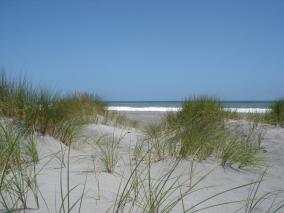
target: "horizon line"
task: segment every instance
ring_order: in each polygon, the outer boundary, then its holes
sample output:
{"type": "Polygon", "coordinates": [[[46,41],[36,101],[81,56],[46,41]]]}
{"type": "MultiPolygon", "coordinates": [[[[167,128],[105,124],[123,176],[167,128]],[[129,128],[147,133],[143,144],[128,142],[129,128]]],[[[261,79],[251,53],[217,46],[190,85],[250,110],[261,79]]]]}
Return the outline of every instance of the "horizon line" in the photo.
{"type": "MultiPolygon", "coordinates": [[[[107,102],[182,102],[185,100],[104,100],[107,102]]],[[[270,99],[272,100],[219,100],[222,102],[272,102],[278,99],[272,99],[274,100],[270,99]]]]}

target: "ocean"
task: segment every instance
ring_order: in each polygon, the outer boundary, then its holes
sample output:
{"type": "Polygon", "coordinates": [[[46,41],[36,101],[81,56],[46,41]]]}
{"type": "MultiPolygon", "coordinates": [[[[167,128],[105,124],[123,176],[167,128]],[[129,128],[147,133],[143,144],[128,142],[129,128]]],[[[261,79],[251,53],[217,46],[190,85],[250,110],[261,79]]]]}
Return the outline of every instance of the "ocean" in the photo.
{"type": "MultiPolygon", "coordinates": [[[[156,112],[179,111],[181,108],[182,102],[180,101],[109,101],[108,103],[109,107],[108,108],[109,110],[118,111],[141,111],[148,112],[146,111],[156,112]]],[[[224,106],[225,110],[232,111],[234,111],[242,113],[263,113],[269,111],[269,108],[272,103],[272,101],[223,101],[222,103],[224,106]]]]}

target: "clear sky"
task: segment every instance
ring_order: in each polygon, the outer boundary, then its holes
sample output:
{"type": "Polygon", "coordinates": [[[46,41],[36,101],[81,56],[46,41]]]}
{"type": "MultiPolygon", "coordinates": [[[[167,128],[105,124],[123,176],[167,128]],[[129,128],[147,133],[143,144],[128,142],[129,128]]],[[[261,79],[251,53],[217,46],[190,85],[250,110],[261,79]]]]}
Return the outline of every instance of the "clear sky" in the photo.
{"type": "Polygon", "coordinates": [[[284,0],[134,0],[0,0],[0,66],[12,77],[24,74],[36,84],[62,91],[82,90],[96,93],[108,100],[179,100],[192,95],[214,95],[227,100],[270,100],[284,96],[284,0]]]}

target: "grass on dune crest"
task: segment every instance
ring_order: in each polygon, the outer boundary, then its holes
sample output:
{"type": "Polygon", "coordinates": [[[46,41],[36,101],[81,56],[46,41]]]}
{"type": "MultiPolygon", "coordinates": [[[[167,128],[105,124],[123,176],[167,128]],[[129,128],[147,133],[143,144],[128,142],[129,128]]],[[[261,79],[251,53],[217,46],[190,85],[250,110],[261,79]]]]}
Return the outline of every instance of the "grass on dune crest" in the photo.
{"type": "Polygon", "coordinates": [[[271,112],[269,112],[267,116],[271,123],[275,125],[280,125],[278,126],[284,127],[284,99],[282,99],[275,101],[271,106],[271,112]]]}
{"type": "Polygon", "coordinates": [[[183,158],[192,155],[196,155],[198,159],[205,159],[213,153],[214,149],[217,145],[222,137],[224,137],[224,131],[220,131],[224,129],[224,121],[225,115],[222,106],[218,101],[213,98],[209,97],[197,97],[193,99],[185,101],[182,106],[182,110],[176,114],[170,114],[165,118],[164,125],[164,134],[169,135],[171,139],[172,143],[177,143],[173,146],[178,146],[179,150],[177,153],[178,156],[183,158]]]}
{"type": "MultiPolygon", "coordinates": [[[[0,72],[0,118],[1,116],[0,134],[0,212],[20,212],[25,209],[30,208],[39,209],[39,193],[37,182],[36,164],[39,160],[33,136],[36,132],[43,135],[48,134],[68,145],[78,138],[81,125],[93,122],[100,122],[105,116],[107,112],[105,103],[100,99],[91,94],[77,92],[67,95],[61,95],[46,89],[36,88],[31,85],[25,78],[17,80],[9,79],[4,72],[0,72]],[[27,198],[35,198],[36,207],[30,207],[27,198]]],[[[66,195],[61,184],[61,206],[59,212],[70,212],[73,207],[78,204],[81,208],[83,193],[81,198],[73,204],[70,200],[70,193],[73,189],[69,183],[69,162],[70,146],[68,150],[67,173],[67,182],[66,195]]],[[[117,160],[115,155],[118,149],[108,139],[107,143],[100,146],[102,154],[102,159],[110,173],[114,170],[117,160]]],[[[124,123],[126,119],[117,118],[116,123],[124,123]]],[[[109,122],[109,118],[105,119],[109,122]]]]}
{"type": "Polygon", "coordinates": [[[178,136],[182,141],[181,145],[180,154],[183,157],[195,153],[198,147],[200,154],[210,155],[212,153],[214,145],[218,140],[220,136],[219,129],[222,129],[224,125],[224,112],[220,102],[212,98],[208,97],[197,97],[192,100],[186,101],[183,104],[181,112],[178,113],[176,118],[177,132],[178,136]],[[197,147],[194,149],[191,147],[197,147]]]}
{"type": "Polygon", "coordinates": [[[0,76],[0,112],[2,117],[11,118],[13,121],[31,132],[35,130],[43,134],[49,134],[60,139],[63,143],[68,143],[68,135],[75,131],[76,127],[85,123],[97,121],[97,115],[105,113],[105,104],[98,98],[91,94],[75,92],[74,94],[63,96],[57,93],[52,92],[49,90],[34,88],[26,79],[14,80],[8,79],[5,73],[1,71],[0,76]]]}
{"type": "Polygon", "coordinates": [[[226,121],[228,114],[224,111],[223,107],[219,101],[210,97],[196,97],[192,99],[185,101],[181,111],[175,114],[171,114],[167,115],[162,124],[157,126],[149,125],[146,129],[146,140],[155,141],[153,149],[158,151],[156,155],[158,159],[163,159],[167,156],[174,156],[178,158],[185,158],[189,156],[193,156],[199,160],[204,160],[210,157],[216,157],[220,159],[223,166],[228,166],[237,165],[241,167],[261,164],[261,159],[259,153],[261,149],[261,144],[263,131],[256,123],[248,124],[248,126],[243,128],[239,128],[237,134],[235,129],[229,128],[225,121],[226,121]]]}

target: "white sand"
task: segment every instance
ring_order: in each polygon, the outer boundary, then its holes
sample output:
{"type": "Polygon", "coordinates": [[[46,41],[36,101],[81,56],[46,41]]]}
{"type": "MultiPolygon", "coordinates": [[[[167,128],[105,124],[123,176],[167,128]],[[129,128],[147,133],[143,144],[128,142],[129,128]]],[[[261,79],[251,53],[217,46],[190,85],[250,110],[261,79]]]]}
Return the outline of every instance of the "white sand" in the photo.
{"type": "MultiPolygon", "coordinates": [[[[73,145],[70,155],[70,188],[77,186],[70,194],[70,206],[81,197],[85,180],[86,184],[81,213],[105,212],[113,207],[120,183],[123,177],[127,178],[130,174],[129,165],[129,150],[133,148],[136,142],[140,140],[143,136],[141,131],[133,129],[123,129],[115,127],[102,125],[86,125],[83,129],[84,140],[82,139],[73,145]],[[110,174],[105,172],[99,160],[99,153],[94,141],[89,138],[97,138],[103,135],[112,135],[113,133],[118,136],[125,135],[120,145],[120,159],[114,173],[110,174]]],[[[184,202],[185,208],[189,208],[194,204],[212,195],[230,188],[255,181],[267,167],[268,169],[259,192],[260,194],[276,190],[284,189],[284,129],[276,127],[266,126],[263,144],[266,151],[263,156],[266,160],[266,167],[258,168],[249,168],[242,170],[236,170],[229,168],[225,169],[218,165],[219,161],[213,159],[194,163],[194,179],[195,181],[215,167],[211,174],[198,185],[195,189],[203,189],[184,198],[184,202]]],[[[53,138],[47,136],[43,137],[38,137],[37,141],[40,160],[37,166],[38,173],[38,182],[40,190],[44,199],[40,198],[40,209],[27,211],[28,212],[59,212],[61,203],[60,178],[62,175],[63,191],[64,197],[66,193],[67,173],[66,167],[61,168],[60,158],[64,152],[65,165],[67,162],[67,152],[68,148],[53,138]]],[[[210,200],[204,205],[195,208],[195,210],[208,205],[226,202],[246,199],[248,195],[249,187],[245,187],[225,194],[210,200]]],[[[172,177],[180,177],[180,182],[186,183],[182,190],[188,189],[190,164],[190,160],[183,160],[178,166],[172,177]]],[[[157,162],[153,164],[152,173],[153,177],[157,177],[169,169],[174,160],[171,159],[163,161],[157,162]]],[[[233,212],[244,205],[239,203],[208,209],[203,212],[233,212]]],[[[271,200],[264,203],[256,212],[265,212],[269,207],[271,200]]],[[[179,205],[171,212],[182,212],[181,204],[179,205]]],[[[78,212],[79,202],[72,211],[73,212],[78,212]]],[[[173,196],[179,196],[178,190],[173,196]]],[[[35,207],[32,203],[29,207],[35,207]]],[[[283,194],[278,196],[283,198],[283,194]]],[[[244,212],[243,208],[240,212],[244,212]]]]}

